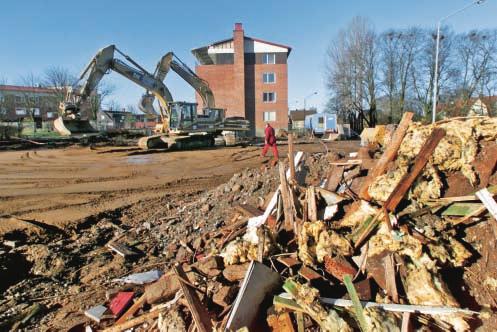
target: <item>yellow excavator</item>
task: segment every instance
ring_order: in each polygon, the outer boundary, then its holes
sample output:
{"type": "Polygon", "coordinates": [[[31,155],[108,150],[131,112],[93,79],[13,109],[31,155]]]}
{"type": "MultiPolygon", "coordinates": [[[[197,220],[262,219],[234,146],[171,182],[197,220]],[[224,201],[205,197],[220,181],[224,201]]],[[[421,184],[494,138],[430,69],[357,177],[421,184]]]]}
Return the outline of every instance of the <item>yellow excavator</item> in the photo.
{"type": "Polygon", "coordinates": [[[214,96],[206,81],[197,76],[193,71],[170,52],[163,56],[157,65],[155,73],[151,74],[128,56],[119,50],[113,44],[100,50],[92,59],[80,76],[81,85],[73,89],[69,89],[65,99],[59,106],[60,115],[54,122],[55,129],[63,136],[89,134],[95,132],[88,121],[82,119],[80,109],[83,104],[96,89],[103,76],[112,70],[146,89],[146,93],[142,98],[139,104],[139,109],[149,116],[157,117],[157,113],[153,105],[156,97],[158,101],[161,121],[154,130],[155,135],[141,138],[138,143],[139,147],[143,149],[187,149],[214,145],[214,138],[224,131],[233,132],[245,132],[250,129],[249,121],[239,117],[231,118],[226,118],[224,109],[214,107],[214,96]],[[163,82],[170,68],[197,90],[206,105],[201,114],[197,114],[197,104],[188,102],[174,102],[170,92],[163,82]],[[116,52],[123,56],[129,63],[115,57],[116,52]]]}

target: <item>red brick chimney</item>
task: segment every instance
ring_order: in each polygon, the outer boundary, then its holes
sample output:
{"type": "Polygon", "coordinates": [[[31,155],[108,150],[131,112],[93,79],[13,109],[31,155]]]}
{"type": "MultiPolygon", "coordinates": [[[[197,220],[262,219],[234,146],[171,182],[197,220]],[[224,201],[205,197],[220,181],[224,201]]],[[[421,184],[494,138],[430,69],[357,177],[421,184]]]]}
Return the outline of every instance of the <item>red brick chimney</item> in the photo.
{"type": "Polygon", "coordinates": [[[245,116],[245,73],[244,50],[244,33],[242,23],[235,23],[233,34],[234,60],[234,68],[233,66],[234,74],[233,76],[234,80],[233,95],[235,100],[234,101],[235,106],[236,104],[236,109],[234,110],[237,115],[245,116]]]}

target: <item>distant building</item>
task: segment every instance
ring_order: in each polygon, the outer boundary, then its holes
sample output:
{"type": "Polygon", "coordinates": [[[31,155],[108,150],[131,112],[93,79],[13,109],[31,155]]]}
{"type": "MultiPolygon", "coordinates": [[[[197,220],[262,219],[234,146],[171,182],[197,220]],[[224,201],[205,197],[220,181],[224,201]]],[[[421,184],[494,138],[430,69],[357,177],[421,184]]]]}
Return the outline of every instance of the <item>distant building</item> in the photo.
{"type": "MultiPolygon", "coordinates": [[[[288,76],[287,59],[291,51],[291,47],[251,37],[245,36],[241,23],[236,23],[233,33],[233,37],[191,50],[199,63],[196,67],[196,73],[208,82],[214,94],[217,107],[227,109],[227,116],[239,116],[244,117],[251,122],[253,132],[259,136],[263,135],[265,122],[269,122],[277,129],[287,129],[288,123],[288,76]]],[[[198,94],[196,98],[200,109],[204,106],[198,94]]]]}
{"type": "Polygon", "coordinates": [[[446,103],[439,103],[437,106],[437,115],[441,117],[464,116],[493,116],[497,115],[497,96],[484,96],[469,99],[468,100],[460,99],[446,103]]]}
{"type": "Polygon", "coordinates": [[[312,131],[314,134],[321,135],[328,133],[334,133],[338,131],[337,122],[337,118],[336,114],[322,113],[317,113],[312,115],[305,117],[305,128],[312,131]]]}
{"type": "Polygon", "coordinates": [[[135,120],[135,115],[131,112],[125,111],[124,109],[120,111],[109,110],[100,112],[100,120],[104,121],[100,124],[105,126],[104,130],[121,129],[131,129],[135,120]]]}
{"type": "Polygon", "coordinates": [[[315,109],[311,109],[309,110],[291,110],[289,114],[291,125],[291,129],[294,130],[303,130],[304,128],[304,123],[305,117],[318,113],[315,109]]]}
{"type": "Polygon", "coordinates": [[[477,98],[476,100],[471,107],[468,113],[469,116],[488,116],[491,112],[491,111],[496,109],[497,107],[497,96],[492,96],[494,97],[487,97],[477,98]]]}
{"type": "Polygon", "coordinates": [[[34,87],[7,85],[0,85],[0,121],[11,122],[19,122],[25,120],[31,120],[31,115],[33,120],[36,124],[36,128],[42,128],[44,122],[51,129],[51,123],[58,115],[58,104],[55,90],[50,88],[34,87]]]}

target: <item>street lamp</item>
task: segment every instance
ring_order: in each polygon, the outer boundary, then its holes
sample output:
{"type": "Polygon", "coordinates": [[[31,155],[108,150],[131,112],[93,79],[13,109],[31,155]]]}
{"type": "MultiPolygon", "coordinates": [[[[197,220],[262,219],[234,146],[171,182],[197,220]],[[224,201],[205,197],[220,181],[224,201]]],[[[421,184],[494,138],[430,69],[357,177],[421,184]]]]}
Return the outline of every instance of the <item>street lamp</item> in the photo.
{"type": "Polygon", "coordinates": [[[310,94],[304,98],[304,107],[303,111],[304,125],[304,133],[305,131],[305,124],[306,108],[306,100],[311,97],[315,95],[317,95],[317,91],[310,94]]]}
{"type": "Polygon", "coordinates": [[[486,0],[476,0],[471,3],[460,9],[440,19],[437,24],[436,50],[435,59],[434,85],[433,88],[433,100],[432,105],[433,103],[432,114],[432,122],[434,123],[436,120],[436,113],[438,86],[438,67],[439,51],[440,35],[441,23],[445,20],[465,10],[474,5],[482,4],[486,0]]]}
{"type": "Polygon", "coordinates": [[[318,94],[318,92],[314,92],[304,98],[304,113],[306,109],[306,100],[311,97],[318,94]]]}

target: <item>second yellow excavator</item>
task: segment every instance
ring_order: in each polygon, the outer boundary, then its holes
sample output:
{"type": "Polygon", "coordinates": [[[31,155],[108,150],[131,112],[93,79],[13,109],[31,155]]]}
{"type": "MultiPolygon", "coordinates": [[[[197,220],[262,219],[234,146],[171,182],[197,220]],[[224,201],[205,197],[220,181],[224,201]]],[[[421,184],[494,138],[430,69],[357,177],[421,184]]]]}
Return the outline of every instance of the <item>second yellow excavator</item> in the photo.
{"type": "Polygon", "coordinates": [[[112,70],[146,89],[147,93],[142,97],[139,106],[142,111],[151,116],[158,115],[153,106],[156,97],[158,101],[161,121],[155,128],[155,135],[141,138],[137,144],[143,149],[187,149],[210,146],[214,146],[214,138],[224,131],[239,132],[245,132],[249,130],[249,121],[238,117],[226,118],[224,109],[214,107],[214,96],[207,82],[196,75],[193,71],[170,52],[163,56],[157,66],[155,73],[151,74],[128,56],[119,50],[113,44],[100,50],[92,59],[80,76],[81,85],[73,89],[69,89],[66,97],[59,107],[60,116],[54,122],[55,129],[62,135],[75,135],[94,131],[88,121],[82,120],[80,116],[81,105],[85,102],[96,88],[105,74],[112,70]],[[174,102],[170,92],[163,82],[170,68],[174,70],[199,93],[207,107],[202,110],[202,114],[197,114],[197,104],[188,102],[174,102]],[[115,52],[120,53],[129,63],[115,57],[115,52]]]}

